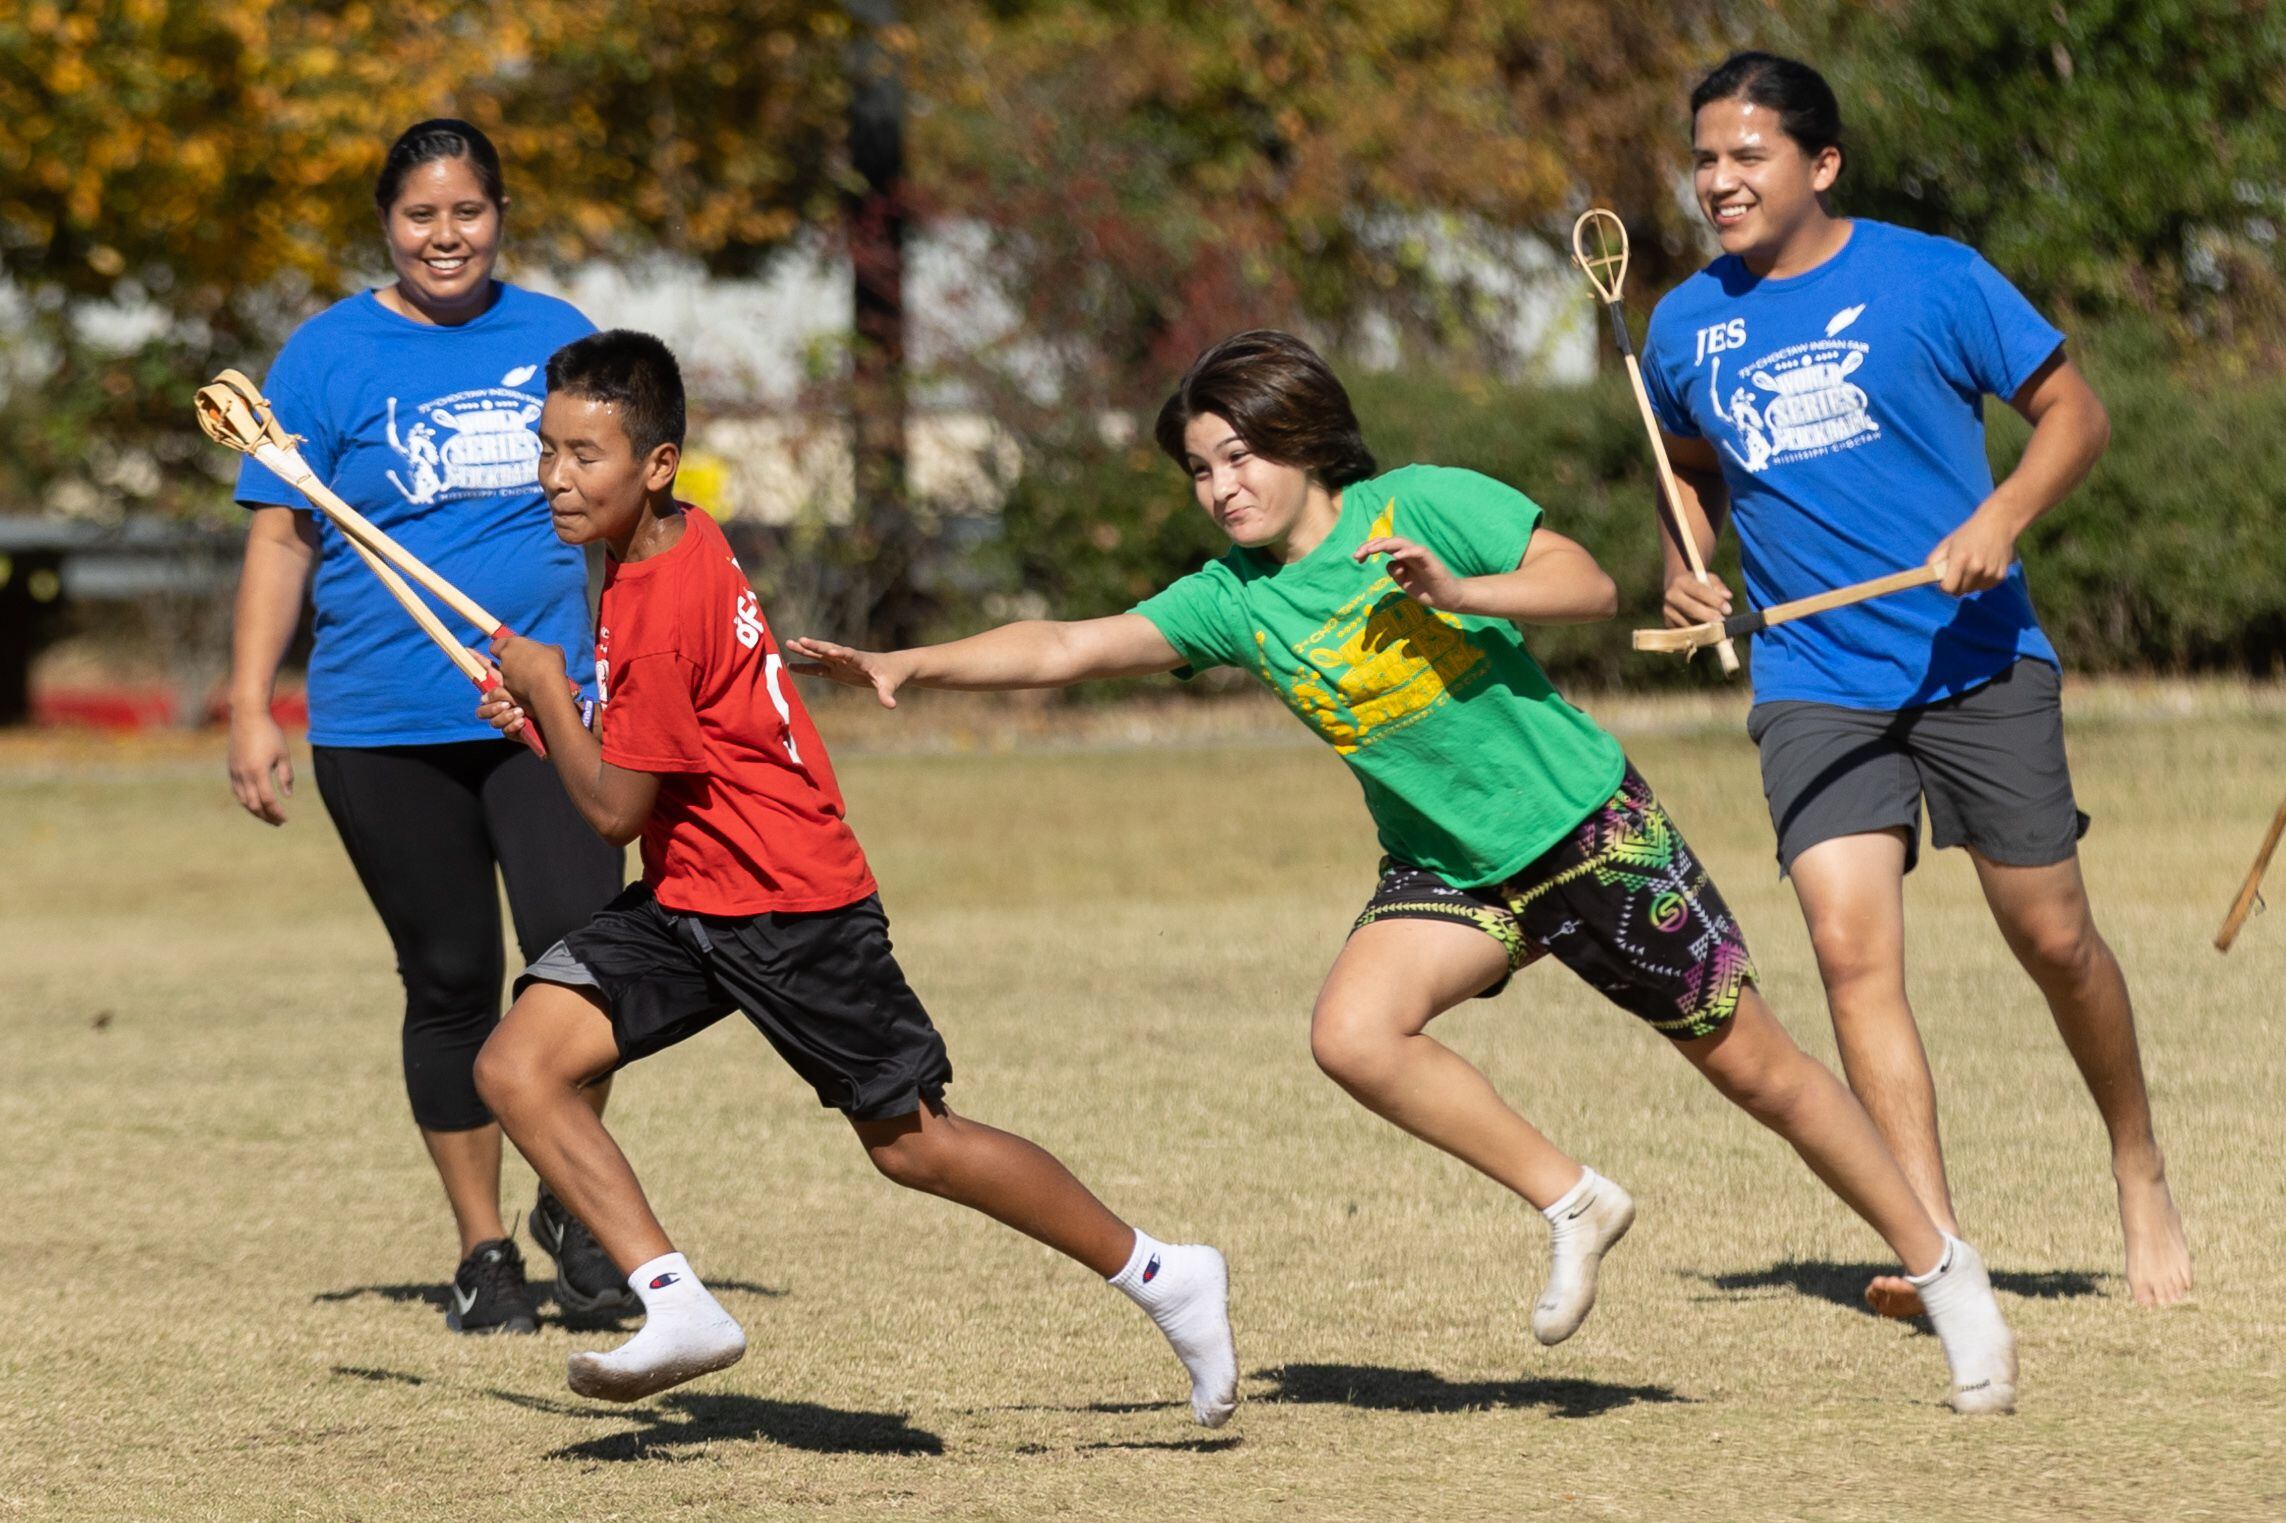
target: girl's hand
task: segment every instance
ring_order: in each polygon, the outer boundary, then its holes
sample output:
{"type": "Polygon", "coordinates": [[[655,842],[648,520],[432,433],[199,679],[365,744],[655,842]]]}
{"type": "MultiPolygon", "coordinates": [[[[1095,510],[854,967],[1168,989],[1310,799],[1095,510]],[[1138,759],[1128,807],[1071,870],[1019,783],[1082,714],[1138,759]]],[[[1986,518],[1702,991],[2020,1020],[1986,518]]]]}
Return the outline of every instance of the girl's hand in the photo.
{"type": "Polygon", "coordinates": [[[1399,537],[1389,536],[1368,540],[1353,553],[1353,559],[1361,564],[1373,555],[1385,555],[1387,575],[1404,593],[1427,608],[1458,612],[1464,611],[1466,580],[1455,576],[1431,549],[1399,537]]]}
{"type": "Polygon", "coordinates": [[[822,677],[846,685],[871,688],[884,708],[896,708],[895,693],[911,675],[910,664],[898,653],[869,652],[807,637],[791,640],[786,649],[806,659],[788,663],[789,669],[800,675],[822,677]]]}

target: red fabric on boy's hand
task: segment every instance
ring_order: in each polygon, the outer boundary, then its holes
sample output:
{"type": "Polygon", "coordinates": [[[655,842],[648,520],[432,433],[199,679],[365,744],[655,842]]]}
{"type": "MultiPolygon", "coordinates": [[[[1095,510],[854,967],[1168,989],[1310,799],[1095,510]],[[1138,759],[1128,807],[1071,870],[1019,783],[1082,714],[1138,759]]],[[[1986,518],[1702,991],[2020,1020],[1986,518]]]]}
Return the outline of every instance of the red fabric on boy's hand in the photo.
{"type": "Polygon", "coordinates": [[[532,695],[546,688],[562,686],[566,669],[564,653],[558,647],[529,639],[511,632],[495,634],[491,642],[491,651],[507,691],[527,711],[532,708],[532,695]]]}

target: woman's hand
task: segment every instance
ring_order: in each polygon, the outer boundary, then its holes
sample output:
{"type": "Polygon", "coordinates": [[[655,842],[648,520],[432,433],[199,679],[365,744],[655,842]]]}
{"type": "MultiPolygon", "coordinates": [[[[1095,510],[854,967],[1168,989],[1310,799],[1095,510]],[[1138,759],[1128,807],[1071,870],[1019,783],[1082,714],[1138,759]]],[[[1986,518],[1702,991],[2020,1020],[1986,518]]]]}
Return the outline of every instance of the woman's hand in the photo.
{"type": "Polygon", "coordinates": [[[1431,549],[1400,537],[1386,536],[1368,540],[1353,553],[1353,559],[1361,564],[1374,555],[1386,556],[1385,571],[1400,590],[1425,607],[1453,612],[1467,611],[1460,606],[1465,599],[1465,579],[1455,576],[1431,549]]]}
{"type": "Polygon", "coordinates": [[[864,651],[807,637],[793,639],[786,649],[806,659],[789,663],[790,669],[801,675],[821,677],[850,686],[871,688],[884,708],[896,708],[896,692],[913,673],[904,652],[886,653],[864,651]]]}
{"type": "Polygon", "coordinates": [[[233,796],[248,813],[275,827],[287,822],[282,801],[293,793],[294,775],[285,733],[268,712],[234,712],[230,724],[228,770],[233,796]]]}
{"type": "Polygon", "coordinates": [[[501,685],[486,692],[478,706],[477,716],[509,738],[514,738],[521,734],[527,718],[525,712],[501,685]]]}

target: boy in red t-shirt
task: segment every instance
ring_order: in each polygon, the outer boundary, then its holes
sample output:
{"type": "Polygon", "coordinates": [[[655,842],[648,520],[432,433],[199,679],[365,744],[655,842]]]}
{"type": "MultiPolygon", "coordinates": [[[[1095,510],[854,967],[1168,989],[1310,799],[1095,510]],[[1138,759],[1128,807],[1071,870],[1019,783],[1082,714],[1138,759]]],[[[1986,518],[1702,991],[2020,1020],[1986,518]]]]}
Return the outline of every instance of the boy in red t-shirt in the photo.
{"type": "Polygon", "coordinates": [[[942,1099],[952,1074],[943,1043],[892,957],[884,913],[819,737],[791,684],[753,593],[715,522],[672,498],[684,426],[683,388],[672,353],[651,336],[615,330],[578,340],[549,359],[539,476],[562,540],[609,548],[596,647],[600,702],[594,734],[583,728],[558,650],[507,634],[493,642],[505,686],[481,711],[504,731],[536,719],[572,801],[606,840],[641,838],[644,878],[522,973],[516,1000],[475,1063],[479,1093],[550,1188],[594,1233],[645,1305],[646,1325],[617,1350],[571,1355],[568,1381],[579,1394],[631,1401],[738,1360],[745,1336],[664,1235],[627,1160],[579,1093],[581,1087],[741,1010],[829,1106],[843,1110],[876,1167],[896,1182],[971,1206],[1086,1264],[1136,1301],[1167,1335],[1190,1373],[1196,1420],[1219,1427],[1237,1402],[1223,1255],[1208,1245],[1163,1245],[1115,1216],[1052,1156],[1028,1141],[954,1114],[942,1099]]]}

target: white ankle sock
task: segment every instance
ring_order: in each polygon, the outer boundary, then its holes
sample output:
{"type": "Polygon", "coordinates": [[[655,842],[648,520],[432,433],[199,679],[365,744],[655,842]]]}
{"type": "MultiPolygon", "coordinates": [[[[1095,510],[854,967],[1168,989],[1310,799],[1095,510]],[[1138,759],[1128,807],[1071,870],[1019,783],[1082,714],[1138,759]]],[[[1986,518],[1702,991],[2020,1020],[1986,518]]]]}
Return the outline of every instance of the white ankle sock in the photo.
{"type": "Polygon", "coordinates": [[[1963,1413],[2011,1412],[2016,1400],[2017,1364],[2013,1337],[2000,1311],[1983,1260],[1970,1245],[1946,1233],[1944,1255],[1937,1266],[1922,1274],[1906,1276],[1919,1292],[1924,1307],[1944,1349],[1952,1379],[1951,1406],[1963,1413]]]}
{"type": "Polygon", "coordinates": [[[1108,1281],[1142,1308],[1167,1337],[1192,1378],[1191,1406],[1197,1422],[1212,1429],[1229,1419],[1237,1403],[1236,1359],[1227,1310],[1227,1267],[1221,1252],[1208,1245],[1164,1245],[1138,1229],[1129,1262],[1108,1281]]]}
{"type": "Polygon", "coordinates": [[[745,1353],[746,1341],[738,1324],[698,1280],[682,1254],[670,1252],[641,1265],[627,1280],[643,1303],[646,1317],[643,1327],[625,1343],[608,1352],[581,1352],[570,1355],[567,1380],[575,1394],[616,1401],[633,1401],[736,1362],[745,1353]]]}
{"type": "Polygon", "coordinates": [[[1601,1258],[1631,1227],[1636,1210],[1626,1190],[1584,1166],[1579,1180],[1564,1196],[1541,1212],[1551,1225],[1550,1265],[1545,1285],[1533,1311],[1531,1323],[1535,1337],[1545,1345],[1559,1344],[1575,1332],[1594,1305],[1601,1258]]]}

